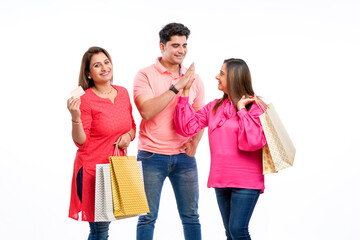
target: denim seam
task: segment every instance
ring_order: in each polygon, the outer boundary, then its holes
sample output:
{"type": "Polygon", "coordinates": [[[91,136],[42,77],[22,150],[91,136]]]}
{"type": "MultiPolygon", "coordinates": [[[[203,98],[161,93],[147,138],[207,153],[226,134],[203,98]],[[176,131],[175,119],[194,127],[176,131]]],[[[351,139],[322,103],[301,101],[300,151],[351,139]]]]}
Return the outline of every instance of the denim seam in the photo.
{"type": "Polygon", "coordinates": [[[168,175],[167,173],[168,177],[174,168],[172,167],[172,163],[171,159],[172,155],[169,155],[168,170],[168,175]]]}
{"type": "MultiPolygon", "coordinates": [[[[138,160],[139,158],[145,160],[152,158],[155,154],[156,153],[151,153],[151,155],[150,156],[144,157],[138,154],[138,160]]],[[[149,151],[149,153],[150,153],[150,152],[149,151]]]]}
{"type": "MultiPolygon", "coordinates": [[[[259,195],[257,195],[257,197],[253,199],[251,207],[252,209],[252,211],[248,213],[247,220],[248,223],[250,223],[250,219],[252,215],[255,208],[255,206],[259,197],[259,195]]],[[[247,233],[250,235],[250,232],[247,233]]],[[[248,227],[249,229],[249,226],[248,227]]]]}

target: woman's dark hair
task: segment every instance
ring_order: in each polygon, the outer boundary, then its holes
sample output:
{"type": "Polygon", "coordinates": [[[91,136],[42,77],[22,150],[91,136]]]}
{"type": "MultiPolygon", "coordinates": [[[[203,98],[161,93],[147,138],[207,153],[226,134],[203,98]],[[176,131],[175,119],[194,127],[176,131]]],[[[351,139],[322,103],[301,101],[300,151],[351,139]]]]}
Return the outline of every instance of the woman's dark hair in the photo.
{"type": "MultiPolygon", "coordinates": [[[[227,74],[227,90],[228,94],[224,93],[223,97],[216,103],[213,109],[214,114],[222,103],[225,99],[229,97],[233,104],[236,109],[237,107],[237,103],[244,94],[246,98],[254,96],[254,92],[252,87],[251,76],[250,71],[245,61],[241,59],[230,58],[225,60],[223,64],[226,64],[227,74]]],[[[252,104],[248,104],[245,108],[249,111],[252,104]]]]}
{"type": "Polygon", "coordinates": [[[84,53],[81,64],[79,77],[79,81],[78,85],[82,87],[85,90],[95,85],[93,80],[89,78],[90,66],[91,59],[94,54],[103,53],[104,53],[111,63],[112,63],[111,57],[110,56],[108,52],[104,49],[100,47],[91,47],[84,53]]]}
{"type": "Polygon", "coordinates": [[[166,44],[169,40],[170,42],[171,37],[175,35],[178,36],[186,36],[186,38],[187,40],[190,34],[190,30],[187,27],[182,24],[178,23],[170,23],[163,27],[159,33],[160,41],[160,43],[166,44]]]}

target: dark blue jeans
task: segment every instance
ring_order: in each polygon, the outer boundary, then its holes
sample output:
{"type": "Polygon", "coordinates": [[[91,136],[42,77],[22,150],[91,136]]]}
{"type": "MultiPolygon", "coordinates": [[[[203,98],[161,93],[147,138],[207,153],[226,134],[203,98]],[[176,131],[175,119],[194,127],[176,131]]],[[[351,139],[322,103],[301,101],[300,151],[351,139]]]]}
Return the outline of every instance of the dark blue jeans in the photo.
{"type": "Polygon", "coordinates": [[[109,226],[110,222],[89,222],[90,228],[90,233],[88,239],[89,240],[107,240],[108,238],[108,234],[109,226]]]}
{"type": "MultiPolygon", "coordinates": [[[[89,222],[90,229],[90,233],[88,239],[89,240],[107,240],[108,238],[108,234],[109,226],[110,222],[89,222]]],[[[81,167],[77,175],[76,182],[77,180],[77,189],[78,189],[77,193],[80,200],[82,203],[82,195],[83,175],[83,167],[81,167]]]]}
{"type": "Polygon", "coordinates": [[[252,189],[232,188],[215,188],[216,195],[218,204],[221,214],[226,233],[227,240],[238,240],[242,239],[247,240],[251,240],[248,229],[249,222],[258,199],[261,192],[261,190],[252,189]]]}
{"type": "Polygon", "coordinates": [[[186,240],[201,240],[201,229],[199,221],[198,208],[198,200],[199,196],[198,183],[198,178],[196,161],[194,157],[190,157],[184,153],[176,155],[164,155],[138,150],[138,161],[142,161],[143,171],[145,190],[150,209],[150,213],[139,217],[137,227],[137,240],[152,240],[155,224],[157,218],[162,187],[166,177],[168,177],[172,185],[176,200],[179,214],[183,225],[184,235],[186,240]]]}

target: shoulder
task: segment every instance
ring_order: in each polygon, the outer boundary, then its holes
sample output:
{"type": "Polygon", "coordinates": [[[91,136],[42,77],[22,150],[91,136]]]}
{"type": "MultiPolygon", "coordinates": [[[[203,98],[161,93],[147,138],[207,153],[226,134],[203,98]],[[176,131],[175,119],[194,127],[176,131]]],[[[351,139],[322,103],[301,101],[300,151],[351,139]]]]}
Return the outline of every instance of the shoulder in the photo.
{"type": "Polygon", "coordinates": [[[207,104],[206,103],[206,107],[211,108],[211,109],[215,106],[217,102],[221,100],[222,99],[216,99],[212,101],[207,104]]]}
{"type": "Polygon", "coordinates": [[[116,96],[118,96],[122,99],[125,99],[130,101],[130,97],[127,89],[124,87],[116,85],[112,85],[117,91],[118,95],[116,96]]]}
{"type": "Polygon", "coordinates": [[[221,100],[222,99],[216,99],[212,101],[208,104],[210,104],[215,105],[217,102],[221,100]]]}
{"type": "Polygon", "coordinates": [[[89,111],[91,108],[91,104],[92,106],[91,102],[95,99],[95,95],[90,88],[86,90],[85,89],[85,94],[80,97],[81,103],[80,108],[82,111],[87,110],[89,111]]]}
{"type": "Polygon", "coordinates": [[[152,81],[152,79],[156,79],[159,75],[161,75],[157,69],[155,68],[155,64],[153,64],[149,66],[141,69],[138,71],[134,79],[134,83],[135,85],[152,81]]]}
{"type": "Polygon", "coordinates": [[[152,73],[156,70],[155,65],[156,64],[152,64],[148,66],[139,70],[138,73],[139,75],[139,73],[142,74],[147,74],[152,73]]]}
{"type": "Polygon", "coordinates": [[[85,94],[83,94],[80,98],[82,103],[83,102],[87,102],[94,98],[94,94],[91,88],[87,88],[89,89],[85,90],[85,94]]]}
{"type": "Polygon", "coordinates": [[[195,78],[194,85],[199,86],[203,86],[203,83],[199,75],[197,74],[195,74],[195,78]]]}
{"type": "MultiPolygon", "coordinates": [[[[204,106],[204,110],[208,112],[208,114],[212,113],[212,115],[217,115],[219,113],[219,109],[218,109],[215,114],[213,111],[214,107],[218,101],[222,100],[220,99],[216,99],[208,103],[204,106]]],[[[219,108],[221,108],[222,107],[220,104],[219,108]]]]}
{"type": "Polygon", "coordinates": [[[124,87],[116,85],[111,85],[119,92],[124,92],[128,93],[127,89],[124,87]]]}

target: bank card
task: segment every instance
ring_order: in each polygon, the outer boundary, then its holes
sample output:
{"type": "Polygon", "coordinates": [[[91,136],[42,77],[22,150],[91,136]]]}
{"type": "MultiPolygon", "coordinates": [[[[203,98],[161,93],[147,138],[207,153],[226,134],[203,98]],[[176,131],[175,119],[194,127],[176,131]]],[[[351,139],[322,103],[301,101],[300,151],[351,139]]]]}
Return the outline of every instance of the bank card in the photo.
{"type": "Polygon", "coordinates": [[[70,93],[74,98],[78,98],[84,94],[85,94],[85,92],[81,86],[79,86],[79,87],[70,92],[70,93]]]}

